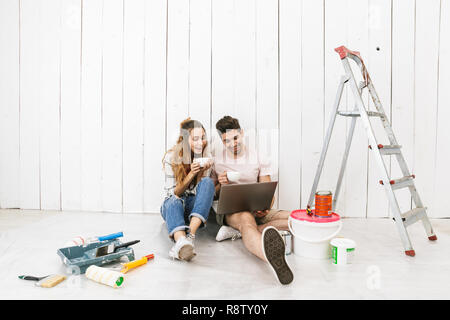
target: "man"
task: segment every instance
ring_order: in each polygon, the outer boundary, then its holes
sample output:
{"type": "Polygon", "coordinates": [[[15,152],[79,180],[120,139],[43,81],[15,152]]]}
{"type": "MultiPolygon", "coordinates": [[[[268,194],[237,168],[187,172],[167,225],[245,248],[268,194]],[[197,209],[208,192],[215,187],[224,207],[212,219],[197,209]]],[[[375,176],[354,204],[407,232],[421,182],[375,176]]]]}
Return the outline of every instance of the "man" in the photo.
{"type": "MultiPolygon", "coordinates": [[[[262,260],[268,262],[275,272],[279,281],[283,284],[290,284],[293,280],[293,274],[285,260],[285,249],[283,239],[277,230],[288,230],[288,219],[290,212],[273,209],[263,211],[251,212],[246,211],[223,215],[216,215],[217,222],[221,227],[215,240],[221,241],[230,238],[242,237],[245,247],[253,254],[262,260]]],[[[227,171],[240,172],[240,179],[235,183],[248,183],[267,182],[271,181],[272,170],[269,162],[263,157],[250,145],[244,143],[244,132],[241,128],[238,120],[226,115],[215,124],[223,145],[223,149],[213,151],[214,167],[212,177],[216,184],[216,196],[220,193],[220,186],[231,183],[227,178],[227,171]]]]}

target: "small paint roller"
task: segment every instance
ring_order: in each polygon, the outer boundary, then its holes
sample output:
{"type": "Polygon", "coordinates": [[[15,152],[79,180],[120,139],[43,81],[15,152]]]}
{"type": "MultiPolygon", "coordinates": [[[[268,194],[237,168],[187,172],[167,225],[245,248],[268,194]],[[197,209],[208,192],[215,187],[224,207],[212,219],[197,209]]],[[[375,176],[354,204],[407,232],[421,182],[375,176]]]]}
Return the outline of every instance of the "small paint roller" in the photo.
{"type": "Polygon", "coordinates": [[[148,261],[149,260],[154,258],[154,254],[150,254],[150,255],[145,256],[140,259],[136,260],[126,263],[122,264],[123,268],[120,272],[125,274],[125,273],[134,268],[138,267],[147,263],[148,261]]]}
{"type": "Polygon", "coordinates": [[[124,274],[120,272],[100,267],[94,265],[90,265],[87,269],[85,274],[87,278],[96,282],[104,284],[114,288],[119,288],[123,284],[124,278],[124,274]]]}
{"type": "Polygon", "coordinates": [[[62,275],[54,274],[55,275],[50,275],[42,277],[27,276],[23,275],[19,276],[19,279],[26,280],[37,281],[35,285],[40,287],[49,288],[56,286],[58,284],[66,279],[66,277],[62,275]]]}
{"type": "Polygon", "coordinates": [[[95,242],[99,242],[102,241],[115,239],[123,236],[123,232],[116,232],[118,233],[113,233],[108,235],[102,236],[98,236],[86,238],[81,236],[74,237],[72,240],[68,241],[65,245],[66,247],[83,245],[95,242]]]}

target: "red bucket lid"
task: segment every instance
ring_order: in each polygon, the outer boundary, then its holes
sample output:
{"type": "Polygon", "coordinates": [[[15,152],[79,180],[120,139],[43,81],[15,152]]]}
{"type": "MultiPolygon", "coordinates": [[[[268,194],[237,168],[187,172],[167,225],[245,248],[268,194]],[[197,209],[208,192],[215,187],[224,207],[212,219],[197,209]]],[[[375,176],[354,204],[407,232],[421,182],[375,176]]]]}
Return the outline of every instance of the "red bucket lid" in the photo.
{"type": "Polygon", "coordinates": [[[298,210],[295,210],[291,212],[290,216],[294,219],[302,221],[312,222],[319,223],[327,223],[334,222],[340,220],[340,216],[336,213],[332,212],[331,216],[327,217],[319,217],[315,215],[314,214],[314,210],[312,210],[313,214],[311,216],[307,214],[306,210],[302,209],[298,210]]]}

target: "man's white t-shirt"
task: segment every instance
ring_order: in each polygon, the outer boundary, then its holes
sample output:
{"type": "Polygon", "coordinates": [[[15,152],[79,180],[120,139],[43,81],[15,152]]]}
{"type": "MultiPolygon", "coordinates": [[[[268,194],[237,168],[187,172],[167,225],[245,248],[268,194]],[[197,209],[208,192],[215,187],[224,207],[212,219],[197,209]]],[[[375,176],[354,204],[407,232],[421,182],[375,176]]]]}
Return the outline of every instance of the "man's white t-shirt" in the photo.
{"type": "Polygon", "coordinates": [[[258,153],[255,148],[246,146],[245,149],[236,158],[225,149],[224,147],[215,149],[213,152],[214,163],[212,175],[212,178],[216,180],[218,176],[224,172],[234,171],[240,173],[240,178],[236,183],[242,184],[249,183],[254,183],[258,182],[258,177],[268,175],[273,176],[274,172],[269,158],[259,154],[258,153]]]}

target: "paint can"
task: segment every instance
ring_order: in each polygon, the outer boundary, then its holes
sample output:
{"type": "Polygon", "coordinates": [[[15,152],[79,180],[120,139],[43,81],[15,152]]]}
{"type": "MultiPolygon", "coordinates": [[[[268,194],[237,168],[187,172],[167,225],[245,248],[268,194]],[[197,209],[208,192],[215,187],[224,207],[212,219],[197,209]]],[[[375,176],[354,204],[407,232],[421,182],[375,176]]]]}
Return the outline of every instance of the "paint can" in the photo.
{"type": "Polygon", "coordinates": [[[355,251],[356,245],[355,241],[345,238],[335,238],[330,241],[331,248],[332,264],[338,265],[342,265],[351,264],[353,260],[355,251]]]}
{"type": "Polygon", "coordinates": [[[338,214],[334,213],[329,217],[318,217],[314,215],[310,216],[305,210],[293,210],[288,219],[288,225],[293,237],[293,253],[296,255],[307,258],[320,259],[330,259],[330,240],[336,237],[342,228],[342,221],[338,214]]]}
{"type": "Polygon", "coordinates": [[[315,195],[315,207],[314,214],[319,217],[322,217],[327,218],[331,216],[332,204],[332,192],[330,191],[317,191],[315,195]]]}
{"type": "Polygon", "coordinates": [[[287,255],[291,254],[292,250],[292,236],[290,232],[289,231],[281,230],[279,232],[282,237],[285,244],[285,255],[287,255]]]}

